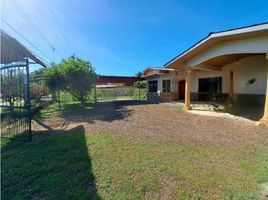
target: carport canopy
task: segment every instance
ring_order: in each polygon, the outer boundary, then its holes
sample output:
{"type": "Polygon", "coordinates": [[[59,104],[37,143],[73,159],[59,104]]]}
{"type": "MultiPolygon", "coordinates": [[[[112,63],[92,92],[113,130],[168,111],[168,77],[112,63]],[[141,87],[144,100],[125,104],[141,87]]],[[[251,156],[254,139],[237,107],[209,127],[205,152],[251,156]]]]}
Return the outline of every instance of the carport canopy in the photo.
{"type": "Polygon", "coordinates": [[[46,67],[46,66],[43,61],[42,61],[28,49],[18,41],[14,38],[12,37],[3,30],[1,28],[1,64],[9,64],[15,62],[19,62],[26,58],[29,58],[36,63],[42,65],[40,66],[46,67]]]}
{"type": "Polygon", "coordinates": [[[112,76],[98,75],[97,78],[97,83],[133,83],[139,81],[140,81],[143,79],[139,77],[125,76],[112,76]]]}

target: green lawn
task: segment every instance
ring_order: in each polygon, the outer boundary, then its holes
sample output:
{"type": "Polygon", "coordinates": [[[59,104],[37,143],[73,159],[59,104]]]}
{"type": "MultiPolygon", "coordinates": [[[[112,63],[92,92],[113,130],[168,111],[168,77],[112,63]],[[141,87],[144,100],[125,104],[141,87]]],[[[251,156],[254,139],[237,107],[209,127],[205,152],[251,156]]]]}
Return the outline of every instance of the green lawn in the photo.
{"type": "Polygon", "coordinates": [[[234,149],[212,146],[186,145],[152,139],[142,139],[128,136],[124,134],[116,133],[111,134],[105,133],[93,134],[85,132],[82,125],[71,130],[46,134],[35,133],[32,143],[2,140],[2,189],[1,196],[3,200],[18,199],[106,199],[194,199],[258,199],[259,189],[259,184],[268,181],[268,150],[246,150],[242,152],[234,149]],[[98,190],[94,189],[97,181],[99,185],[98,190]]]}

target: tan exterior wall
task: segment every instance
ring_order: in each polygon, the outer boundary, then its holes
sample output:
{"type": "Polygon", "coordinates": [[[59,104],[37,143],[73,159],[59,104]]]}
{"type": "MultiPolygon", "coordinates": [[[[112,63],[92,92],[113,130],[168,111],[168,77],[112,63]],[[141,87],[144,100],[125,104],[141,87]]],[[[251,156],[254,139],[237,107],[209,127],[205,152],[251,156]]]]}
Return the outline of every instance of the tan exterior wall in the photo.
{"type": "Polygon", "coordinates": [[[178,100],[178,81],[180,80],[184,80],[184,76],[183,72],[172,72],[169,74],[163,74],[156,78],[146,78],[147,81],[151,81],[156,80],[158,81],[158,89],[157,93],[150,93],[147,87],[147,99],[152,102],[163,101],[173,101],[178,100]],[[171,82],[170,88],[171,92],[169,93],[163,93],[162,86],[162,81],[165,80],[170,80],[171,82]]]}

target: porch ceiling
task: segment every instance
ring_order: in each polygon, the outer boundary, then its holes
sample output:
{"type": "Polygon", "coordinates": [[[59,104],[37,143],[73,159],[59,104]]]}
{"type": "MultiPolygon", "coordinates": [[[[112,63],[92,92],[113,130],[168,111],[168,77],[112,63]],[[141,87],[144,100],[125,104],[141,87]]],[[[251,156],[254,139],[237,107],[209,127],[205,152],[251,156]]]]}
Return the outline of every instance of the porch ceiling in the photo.
{"type": "Polygon", "coordinates": [[[216,66],[223,66],[240,60],[246,57],[248,57],[256,55],[262,55],[260,54],[233,54],[229,55],[225,55],[213,58],[208,60],[204,62],[204,64],[216,66]]]}
{"type": "Polygon", "coordinates": [[[232,54],[228,55],[225,55],[213,58],[208,60],[204,62],[195,68],[198,69],[206,69],[214,71],[220,71],[222,70],[222,66],[235,62],[247,57],[258,55],[263,55],[261,54],[232,54]]]}

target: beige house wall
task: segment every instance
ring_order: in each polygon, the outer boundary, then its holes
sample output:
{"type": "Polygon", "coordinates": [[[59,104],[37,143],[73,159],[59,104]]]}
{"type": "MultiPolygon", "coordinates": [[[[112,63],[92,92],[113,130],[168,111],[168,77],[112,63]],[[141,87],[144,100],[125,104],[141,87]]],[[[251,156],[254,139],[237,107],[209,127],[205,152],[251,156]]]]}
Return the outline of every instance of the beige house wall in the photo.
{"type": "Polygon", "coordinates": [[[264,55],[256,55],[258,56],[253,56],[242,59],[238,62],[236,62],[223,66],[221,72],[201,71],[193,72],[191,78],[191,92],[195,93],[198,92],[198,78],[218,77],[222,77],[222,93],[229,93],[230,72],[233,71],[234,77],[234,94],[248,94],[265,95],[266,91],[266,83],[267,77],[266,73],[267,67],[267,61],[264,55]],[[247,84],[250,79],[254,79],[257,81],[251,85],[247,84]]]}
{"type": "Polygon", "coordinates": [[[178,71],[176,72],[171,72],[168,74],[162,74],[155,78],[149,78],[151,77],[146,78],[148,84],[148,81],[152,81],[157,80],[158,82],[158,88],[157,93],[150,93],[147,86],[147,99],[151,100],[152,101],[166,101],[177,100],[178,98],[178,81],[183,80],[185,79],[184,74],[183,72],[178,72],[178,71]],[[170,80],[171,83],[170,88],[170,93],[164,93],[163,91],[162,84],[163,80],[170,80]]]}
{"type": "Polygon", "coordinates": [[[258,56],[254,56],[242,59],[237,63],[232,63],[223,67],[223,93],[228,93],[229,91],[229,80],[230,72],[233,71],[234,77],[234,93],[237,94],[258,94],[265,95],[266,91],[266,84],[267,76],[266,72],[268,63],[264,55],[260,55],[258,56]],[[249,80],[254,79],[256,80],[254,84],[249,85],[247,84],[249,80]]]}

